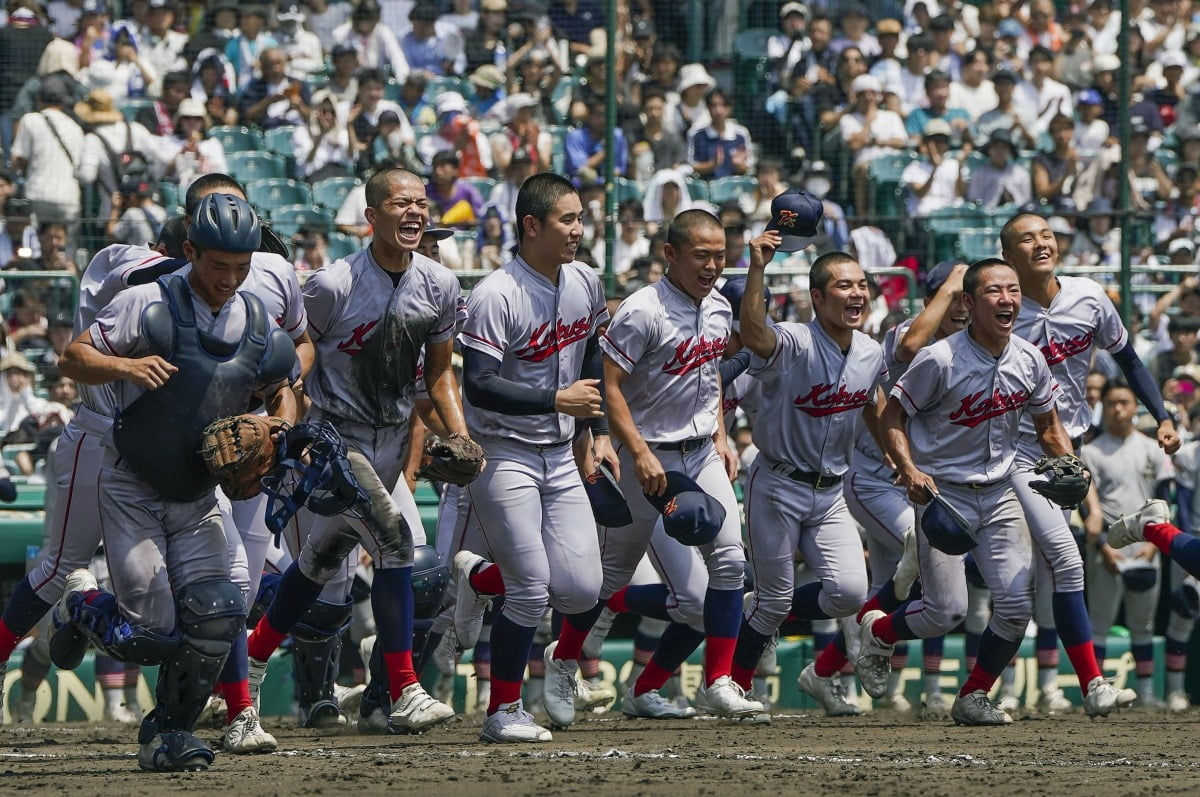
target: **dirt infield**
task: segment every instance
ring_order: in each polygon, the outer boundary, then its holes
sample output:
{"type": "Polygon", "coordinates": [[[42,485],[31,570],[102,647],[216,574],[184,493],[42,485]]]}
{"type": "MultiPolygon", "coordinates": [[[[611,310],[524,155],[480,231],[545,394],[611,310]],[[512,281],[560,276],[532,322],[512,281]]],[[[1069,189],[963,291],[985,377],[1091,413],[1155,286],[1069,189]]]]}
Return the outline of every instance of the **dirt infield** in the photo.
{"type": "MultiPolygon", "coordinates": [[[[203,773],[157,774],[138,772],[133,728],[99,724],[0,728],[0,790],[4,792],[120,795],[204,792],[250,797],[317,794],[523,795],[739,795],[760,793],[862,795],[919,794],[930,797],[965,797],[982,794],[1063,795],[1200,794],[1200,766],[1194,753],[1200,733],[1200,712],[1169,718],[1159,714],[1128,712],[1096,722],[1079,715],[1028,718],[1001,729],[971,729],[879,713],[859,718],[832,719],[806,714],[777,715],[771,727],[745,727],[707,719],[657,723],[606,714],[557,733],[551,744],[502,747],[477,742],[478,723],[467,718],[421,737],[372,737],[275,727],[281,750],[269,756],[239,757],[221,754],[211,770],[203,773]]],[[[204,731],[201,736],[216,742],[219,731],[204,731]]]]}

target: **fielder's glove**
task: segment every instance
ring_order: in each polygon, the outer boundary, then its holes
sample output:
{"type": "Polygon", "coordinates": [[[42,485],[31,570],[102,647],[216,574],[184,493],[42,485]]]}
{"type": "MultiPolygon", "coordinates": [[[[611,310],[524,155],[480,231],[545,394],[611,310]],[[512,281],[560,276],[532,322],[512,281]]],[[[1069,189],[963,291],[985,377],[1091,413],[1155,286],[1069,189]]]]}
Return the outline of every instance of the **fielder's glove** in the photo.
{"type": "Polygon", "coordinates": [[[1052,457],[1041,457],[1034,467],[1034,473],[1040,475],[1046,474],[1047,479],[1030,481],[1030,487],[1056,504],[1064,508],[1075,508],[1085,499],[1091,484],[1091,475],[1081,460],[1073,455],[1061,455],[1052,457]]]}
{"type": "Polygon", "coordinates": [[[485,452],[476,442],[467,437],[457,434],[453,434],[448,437],[433,435],[426,437],[423,454],[431,460],[417,471],[417,477],[450,484],[465,485],[474,481],[483,469],[485,452]]]}
{"type": "Polygon", "coordinates": [[[261,480],[270,473],[278,461],[278,446],[283,433],[290,425],[280,418],[244,414],[219,419],[209,424],[203,432],[201,454],[210,473],[217,478],[227,497],[232,500],[244,500],[258,495],[262,489],[261,480]]]}

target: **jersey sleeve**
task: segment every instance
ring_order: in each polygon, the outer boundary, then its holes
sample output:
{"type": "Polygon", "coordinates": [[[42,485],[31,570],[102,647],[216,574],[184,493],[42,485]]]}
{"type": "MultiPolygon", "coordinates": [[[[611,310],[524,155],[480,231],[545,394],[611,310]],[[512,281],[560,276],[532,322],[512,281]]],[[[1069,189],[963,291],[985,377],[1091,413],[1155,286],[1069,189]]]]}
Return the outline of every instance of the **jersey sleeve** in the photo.
{"type": "Polygon", "coordinates": [[[294,340],[300,339],[308,329],[308,317],[299,280],[294,268],[288,264],[288,268],[281,270],[284,275],[285,313],[280,323],[281,328],[294,340]]]}
{"type": "Polygon", "coordinates": [[[467,304],[467,317],[459,339],[462,346],[477,350],[502,362],[510,342],[512,309],[507,296],[491,286],[479,286],[470,294],[467,304]]]}
{"type": "Polygon", "coordinates": [[[1052,376],[1048,365],[1039,352],[1036,356],[1031,357],[1033,364],[1033,374],[1034,380],[1028,405],[1029,414],[1040,415],[1049,411],[1053,406],[1060,389],[1052,376]]]}
{"type": "Polygon", "coordinates": [[[602,283],[596,275],[588,268],[588,277],[592,292],[592,304],[590,313],[592,320],[590,335],[593,335],[609,321],[610,317],[607,307],[607,302],[602,283]]]}
{"type": "Polygon", "coordinates": [[[121,357],[133,357],[147,350],[140,323],[143,309],[150,303],[143,292],[139,290],[121,292],[105,307],[99,312],[89,329],[93,345],[104,354],[121,357]]]}
{"type": "Polygon", "coordinates": [[[1200,442],[1186,444],[1173,456],[1173,463],[1177,480],[1180,485],[1194,489],[1197,483],[1197,454],[1200,450],[1200,442]]]}
{"type": "Polygon", "coordinates": [[[919,352],[905,373],[892,388],[889,395],[899,401],[907,415],[912,416],[925,409],[934,405],[945,390],[945,377],[946,371],[938,355],[938,348],[926,347],[919,352]]]}
{"type": "Polygon", "coordinates": [[[600,340],[601,350],[626,373],[631,373],[637,364],[652,347],[651,343],[658,331],[658,320],[649,306],[635,298],[625,302],[619,309],[600,340]]]}
{"type": "Polygon", "coordinates": [[[1124,348],[1128,340],[1128,332],[1112,302],[1097,285],[1096,289],[1099,312],[1096,324],[1096,330],[1095,345],[1114,353],[1124,348]]]}
{"type": "Polygon", "coordinates": [[[776,341],[775,349],[771,355],[764,359],[752,353],[749,371],[753,375],[766,377],[783,373],[791,369],[801,358],[811,343],[811,334],[806,325],[793,323],[775,324],[768,322],[775,333],[776,341]]]}
{"type": "Polygon", "coordinates": [[[342,298],[338,289],[335,270],[329,266],[313,273],[305,282],[301,291],[308,330],[312,339],[317,342],[332,327],[342,306],[342,298]]]}
{"type": "Polygon", "coordinates": [[[441,283],[440,293],[439,314],[434,328],[430,333],[427,339],[429,343],[438,344],[450,339],[454,336],[458,314],[458,307],[461,290],[457,278],[446,269],[440,269],[441,283]]]}

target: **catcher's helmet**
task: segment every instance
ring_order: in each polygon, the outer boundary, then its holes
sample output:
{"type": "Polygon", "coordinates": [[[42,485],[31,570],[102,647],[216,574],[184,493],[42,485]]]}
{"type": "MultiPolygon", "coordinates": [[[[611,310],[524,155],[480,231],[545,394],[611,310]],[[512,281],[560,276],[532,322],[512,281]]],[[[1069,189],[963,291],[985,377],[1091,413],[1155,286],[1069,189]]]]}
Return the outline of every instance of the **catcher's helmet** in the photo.
{"type": "Polygon", "coordinates": [[[278,535],[300,508],[305,506],[316,515],[331,516],[354,512],[354,506],[367,500],[366,493],[358,483],[347,460],[345,446],[336,430],[327,420],[319,424],[309,422],[295,425],[286,431],[277,466],[262,482],[263,491],[269,496],[266,509],[266,525],[272,533],[278,535]]]}
{"type": "Polygon", "coordinates": [[[213,193],[202,198],[193,213],[188,231],[188,239],[197,247],[225,252],[245,253],[258,251],[262,240],[262,228],[257,214],[246,201],[229,194],[213,193]]]}
{"type": "Polygon", "coordinates": [[[418,619],[432,619],[441,607],[443,593],[449,581],[450,575],[449,569],[436,550],[430,545],[419,545],[414,548],[414,561],[411,579],[414,601],[414,617],[418,619]]]}
{"type": "Polygon", "coordinates": [[[921,527],[931,545],[938,550],[951,555],[965,554],[977,546],[976,531],[965,518],[938,494],[930,493],[930,500],[922,512],[921,527]]]}

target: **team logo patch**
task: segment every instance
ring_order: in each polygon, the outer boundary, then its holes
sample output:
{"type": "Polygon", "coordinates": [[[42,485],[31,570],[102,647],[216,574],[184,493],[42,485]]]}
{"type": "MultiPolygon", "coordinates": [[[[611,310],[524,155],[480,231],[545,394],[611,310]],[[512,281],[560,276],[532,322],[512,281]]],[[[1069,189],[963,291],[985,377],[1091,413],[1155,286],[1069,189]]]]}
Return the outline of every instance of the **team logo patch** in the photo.
{"type": "Polygon", "coordinates": [[[972,428],[990,419],[998,417],[1012,411],[1019,411],[1028,403],[1030,396],[1027,390],[1019,390],[1006,394],[996,388],[991,395],[986,395],[983,390],[962,398],[960,406],[948,418],[952,424],[972,428]]]}
{"type": "Polygon", "coordinates": [[[662,368],[663,373],[679,376],[687,374],[706,363],[721,357],[726,347],[728,338],[720,338],[708,339],[702,335],[697,338],[691,336],[676,346],[671,358],[662,368]]]}
{"type": "Polygon", "coordinates": [[[367,323],[358,325],[351,333],[349,337],[337,344],[337,350],[353,357],[361,353],[367,338],[373,330],[378,325],[378,320],[367,323]]]}
{"type": "Polygon", "coordinates": [[[547,321],[533,330],[526,345],[513,353],[517,358],[529,362],[543,362],[569,345],[587,338],[591,330],[591,317],[583,317],[567,325],[561,319],[554,322],[547,321]]]}
{"type": "Polygon", "coordinates": [[[673,497],[668,502],[664,508],[662,514],[669,516],[675,513],[678,509],[677,499],[673,497]]]}
{"type": "Polygon", "coordinates": [[[798,220],[798,213],[790,210],[780,210],[777,219],[777,226],[779,227],[794,228],[798,220]]]}
{"type": "Polygon", "coordinates": [[[1045,359],[1050,366],[1060,363],[1073,356],[1090,351],[1095,335],[1095,330],[1090,330],[1084,334],[1073,336],[1062,341],[1051,339],[1040,347],[1045,359]]]}
{"type": "Polygon", "coordinates": [[[848,411],[860,409],[867,404],[870,393],[869,388],[850,392],[844,384],[835,385],[824,383],[816,383],[807,394],[798,395],[793,402],[795,408],[813,417],[824,417],[848,411]]]}

